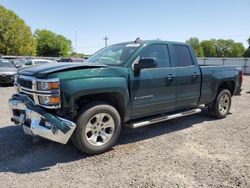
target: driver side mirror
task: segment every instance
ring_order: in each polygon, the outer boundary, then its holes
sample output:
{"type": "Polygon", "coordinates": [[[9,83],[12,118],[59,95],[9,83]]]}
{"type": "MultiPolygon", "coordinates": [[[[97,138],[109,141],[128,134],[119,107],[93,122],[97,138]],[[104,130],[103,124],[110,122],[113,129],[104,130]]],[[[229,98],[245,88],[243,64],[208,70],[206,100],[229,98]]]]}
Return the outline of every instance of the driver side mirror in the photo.
{"type": "Polygon", "coordinates": [[[136,72],[140,72],[141,69],[156,68],[157,66],[155,62],[155,59],[151,58],[143,58],[139,60],[139,62],[134,64],[134,71],[136,72]]]}

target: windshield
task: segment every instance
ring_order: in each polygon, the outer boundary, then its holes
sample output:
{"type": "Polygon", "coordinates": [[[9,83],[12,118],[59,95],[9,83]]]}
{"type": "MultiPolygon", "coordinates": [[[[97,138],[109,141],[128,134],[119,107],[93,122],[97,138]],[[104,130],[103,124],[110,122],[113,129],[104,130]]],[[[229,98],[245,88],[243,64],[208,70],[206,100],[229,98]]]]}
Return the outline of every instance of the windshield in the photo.
{"type": "Polygon", "coordinates": [[[7,60],[0,60],[0,67],[11,68],[15,67],[7,60]]]}
{"type": "Polygon", "coordinates": [[[24,65],[27,61],[28,60],[22,59],[18,60],[20,59],[16,60],[13,60],[13,63],[16,65],[24,65]]]}
{"type": "Polygon", "coordinates": [[[97,52],[85,61],[85,62],[100,63],[106,64],[109,65],[118,65],[122,64],[128,60],[138,48],[141,44],[133,43],[129,44],[118,44],[109,46],[102,49],[97,52]]]}

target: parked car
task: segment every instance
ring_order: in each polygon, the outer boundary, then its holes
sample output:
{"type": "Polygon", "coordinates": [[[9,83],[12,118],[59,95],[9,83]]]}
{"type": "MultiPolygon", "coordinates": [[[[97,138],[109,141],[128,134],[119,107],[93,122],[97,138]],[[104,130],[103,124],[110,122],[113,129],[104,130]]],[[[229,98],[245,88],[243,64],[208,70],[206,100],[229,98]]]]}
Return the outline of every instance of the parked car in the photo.
{"type": "Polygon", "coordinates": [[[78,62],[79,63],[84,62],[84,59],[82,58],[63,58],[59,60],[60,63],[71,62],[78,62]]]}
{"type": "Polygon", "coordinates": [[[206,105],[210,114],[218,118],[225,118],[229,112],[231,105],[231,98],[235,93],[242,71],[236,66],[199,66],[193,49],[190,44],[157,40],[153,41],[137,41],[117,44],[106,47],[96,53],[83,63],[75,63],[49,64],[25,69],[19,72],[16,86],[19,93],[13,95],[9,102],[12,113],[12,121],[23,126],[24,132],[29,135],[38,136],[57,142],[66,144],[71,137],[73,143],[80,151],[90,154],[97,154],[107,151],[115,144],[119,137],[122,125],[126,125],[132,128],[135,128],[201,112],[200,105],[206,105]]]}
{"type": "Polygon", "coordinates": [[[56,63],[56,61],[44,59],[31,59],[27,61],[22,67],[33,66],[34,66],[50,63],[56,63]]]}
{"type": "Polygon", "coordinates": [[[17,72],[17,69],[11,64],[9,60],[4,59],[0,59],[0,84],[12,84],[14,83],[14,79],[17,72]]]}
{"type": "Polygon", "coordinates": [[[20,68],[24,66],[28,61],[27,59],[11,59],[10,61],[16,68],[20,68]]]}

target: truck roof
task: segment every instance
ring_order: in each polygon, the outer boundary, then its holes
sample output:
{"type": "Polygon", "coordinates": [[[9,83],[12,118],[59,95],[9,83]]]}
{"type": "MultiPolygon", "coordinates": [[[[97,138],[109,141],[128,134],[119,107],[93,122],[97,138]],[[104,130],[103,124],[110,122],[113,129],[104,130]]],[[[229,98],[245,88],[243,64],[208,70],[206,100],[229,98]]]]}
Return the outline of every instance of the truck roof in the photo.
{"type": "Polygon", "coordinates": [[[140,40],[130,41],[118,43],[116,44],[137,44],[135,43],[140,44],[151,44],[156,43],[160,44],[158,43],[167,44],[173,44],[186,45],[190,45],[190,44],[182,42],[169,41],[159,40],[161,39],[151,40],[144,40],[138,39],[140,40]]]}

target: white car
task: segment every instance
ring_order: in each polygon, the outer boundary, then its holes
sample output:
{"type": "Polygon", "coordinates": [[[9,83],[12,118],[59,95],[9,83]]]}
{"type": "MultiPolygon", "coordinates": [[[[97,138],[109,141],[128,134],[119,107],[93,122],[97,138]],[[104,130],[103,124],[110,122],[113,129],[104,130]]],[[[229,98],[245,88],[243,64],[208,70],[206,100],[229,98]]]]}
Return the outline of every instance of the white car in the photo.
{"type": "Polygon", "coordinates": [[[56,63],[56,61],[44,59],[31,59],[29,60],[25,63],[23,67],[31,66],[35,66],[44,64],[49,63],[56,63]]]}

